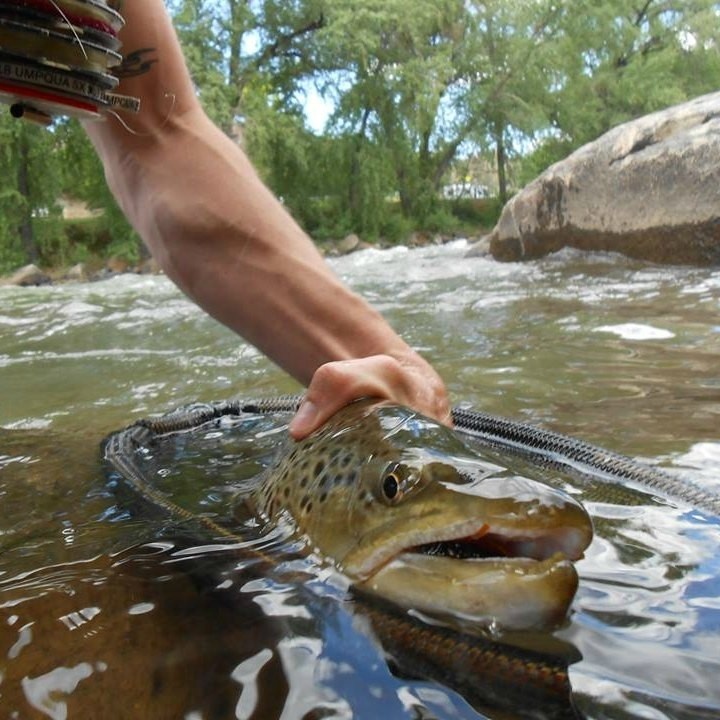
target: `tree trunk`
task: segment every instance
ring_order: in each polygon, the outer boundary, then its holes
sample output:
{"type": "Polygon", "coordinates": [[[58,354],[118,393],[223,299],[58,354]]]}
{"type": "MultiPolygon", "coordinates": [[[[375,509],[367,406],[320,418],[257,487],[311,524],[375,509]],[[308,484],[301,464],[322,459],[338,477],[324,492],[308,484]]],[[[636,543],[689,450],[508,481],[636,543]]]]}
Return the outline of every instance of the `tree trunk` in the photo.
{"type": "Polygon", "coordinates": [[[360,157],[363,145],[366,140],[365,136],[371,112],[370,108],[365,108],[358,131],[353,139],[353,147],[351,151],[350,173],[348,193],[348,199],[351,216],[358,226],[361,220],[362,192],[360,173],[361,169],[360,164],[360,157]]]}
{"type": "Polygon", "coordinates": [[[30,188],[29,151],[29,144],[25,132],[21,132],[19,136],[18,168],[17,173],[17,183],[18,191],[23,198],[23,204],[22,213],[18,228],[23,250],[29,263],[38,263],[40,254],[35,238],[32,221],[32,206],[30,188]]]}
{"type": "Polygon", "coordinates": [[[497,121],[494,127],[494,137],[496,145],[496,156],[499,196],[500,202],[504,205],[507,201],[508,197],[507,178],[507,158],[504,140],[504,127],[501,121],[497,121]]]}

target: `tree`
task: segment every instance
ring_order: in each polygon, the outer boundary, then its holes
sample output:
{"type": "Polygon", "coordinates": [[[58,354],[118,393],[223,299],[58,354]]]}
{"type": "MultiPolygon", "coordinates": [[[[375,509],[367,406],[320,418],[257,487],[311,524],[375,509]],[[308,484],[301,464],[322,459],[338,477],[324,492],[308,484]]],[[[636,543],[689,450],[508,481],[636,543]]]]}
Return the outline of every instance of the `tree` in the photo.
{"type": "Polygon", "coordinates": [[[106,182],[103,166],[83,129],[77,121],[65,119],[58,122],[55,131],[57,138],[54,161],[60,164],[62,172],[62,193],[68,197],[86,202],[89,207],[100,212],[98,220],[85,226],[81,223],[66,227],[64,257],[57,260],[74,262],[87,259],[91,255],[110,257],[119,256],[131,261],[139,260],[144,251],[141,241],[118,206],[106,182]]]}
{"type": "MultiPolygon", "coordinates": [[[[459,166],[476,167],[494,155],[500,199],[504,201],[519,180],[528,180],[554,161],[622,121],[715,89],[720,67],[716,29],[720,15],[719,0],[478,0],[169,0],[199,98],[209,114],[232,138],[243,144],[265,179],[308,230],[319,237],[354,231],[367,236],[400,237],[414,227],[443,227],[450,219],[440,197],[442,186],[459,166]],[[318,90],[335,109],[327,128],[319,134],[307,128],[304,103],[309,89],[318,90]]],[[[5,268],[33,259],[75,259],[86,251],[137,257],[141,245],[110,196],[97,158],[77,122],[59,121],[49,131],[17,123],[4,114],[0,121],[0,265],[5,268]],[[60,234],[55,201],[62,191],[105,211],[103,219],[90,228],[93,237],[60,234]]]]}
{"type": "Polygon", "coordinates": [[[408,217],[422,218],[434,210],[440,182],[466,132],[449,112],[453,97],[463,82],[454,65],[455,42],[462,34],[463,3],[457,0],[429,1],[389,0],[385,1],[337,0],[327,5],[326,26],[315,36],[320,71],[317,81],[322,91],[336,102],[337,108],[333,120],[333,132],[355,138],[348,148],[353,148],[357,158],[351,163],[353,186],[348,196],[355,204],[364,191],[357,184],[361,178],[359,159],[370,147],[384,154],[394,173],[394,182],[404,214],[408,217]]]}
{"type": "Polygon", "coordinates": [[[0,117],[0,267],[7,270],[29,262],[39,262],[45,250],[58,241],[61,231],[57,220],[61,211],[56,202],[60,194],[61,180],[58,165],[52,162],[56,139],[52,132],[15,119],[8,112],[3,112],[0,117]]]}
{"type": "Polygon", "coordinates": [[[558,56],[561,60],[551,117],[554,127],[575,146],[591,140],[625,120],[684,101],[693,96],[715,89],[718,66],[718,50],[713,28],[718,26],[720,4],[713,0],[686,0],[682,3],[660,0],[577,0],[564,16],[562,38],[558,44],[558,56]]]}
{"type": "Polygon", "coordinates": [[[548,101],[556,76],[554,43],[561,30],[562,4],[551,1],[530,2],[526,0],[483,2],[471,0],[468,5],[472,33],[466,52],[475,60],[472,85],[466,104],[468,115],[473,118],[473,139],[482,147],[492,147],[495,153],[499,199],[504,203],[509,195],[509,165],[511,157],[524,149],[528,139],[549,126],[548,101]]]}

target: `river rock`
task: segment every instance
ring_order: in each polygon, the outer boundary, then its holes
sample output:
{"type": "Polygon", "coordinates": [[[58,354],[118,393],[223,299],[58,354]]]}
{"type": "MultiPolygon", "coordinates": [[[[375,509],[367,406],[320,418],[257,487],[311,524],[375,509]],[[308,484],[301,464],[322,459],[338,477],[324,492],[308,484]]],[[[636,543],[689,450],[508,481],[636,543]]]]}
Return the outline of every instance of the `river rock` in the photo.
{"type": "Polygon", "coordinates": [[[110,275],[124,274],[130,271],[130,263],[126,259],[118,257],[112,257],[106,261],[105,268],[110,275]]]}
{"type": "Polygon", "coordinates": [[[357,234],[351,233],[337,243],[337,249],[340,254],[348,254],[357,250],[360,249],[361,241],[357,234]]]}
{"type": "Polygon", "coordinates": [[[619,252],[632,257],[659,263],[711,265],[720,263],[720,92],[716,92],[618,126],[549,168],[520,192],[506,205],[490,239],[491,254],[498,260],[513,261],[537,258],[567,246],[585,250],[619,252]]]}
{"type": "Polygon", "coordinates": [[[160,265],[153,256],[146,258],[139,263],[136,269],[139,274],[146,275],[156,275],[162,272],[160,265]]]}
{"type": "Polygon", "coordinates": [[[35,286],[49,284],[51,280],[50,276],[45,273],[32,263],[19,269],[7,280],[7,284],[19,286],[35,286]]]}
{"type": "Polygon", "coordinates": [[[77,264],[68,269],[64,276],[64,280],[82,282],[87,280],[88,276],[87,268],[84,263],[77,263],[77,264]]]}
{"type": "Polygon", "coordinates": [[[486,258],[490,256],[490,241],[489,236],[486,235],[469,241],[469,247],[464,257],[472,258],[470,257],[481,257],[486,258]]]}

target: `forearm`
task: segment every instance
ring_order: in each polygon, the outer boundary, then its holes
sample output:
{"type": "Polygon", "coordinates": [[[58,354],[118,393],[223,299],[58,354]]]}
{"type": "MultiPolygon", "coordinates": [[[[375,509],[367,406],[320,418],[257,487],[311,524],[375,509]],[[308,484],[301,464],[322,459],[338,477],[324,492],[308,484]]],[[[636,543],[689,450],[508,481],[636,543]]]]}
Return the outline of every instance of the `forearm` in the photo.
{"type": "Polygon", "coordinates": [[[124,144],[122,150],[96,136],[108,129],[88,128],[104,158],[109,182],[122,208],[170,278],[210,314],[245,337],[303,383],[307,383],[318,366],[329,361],[385,353],[402,360],[410,351],[375,310],[338,281],[309,239],[263,185],[243,152],[208,120],[198,107],[171,116],[154,136],[124,144]]]}
{"type": "Polygon", "coordinates": [[[308,387],[304,406],[295,418],[290,432],[300,438],[316,428],[342,405],[362,395],[386,398],[411,406],[432,417],[449,423],[447,391],[437,373],[392,330],[381,316],[335,277],[313,244],[259,179],[243,151],[209,121],[199,104],[163,0],[130,0],[122,7],[127,23],[120,36],[129,59],[118,92],[141,98],[141,114],[124,118],[130,127],[112,118],[85,126],[102,160],[109,183],[122,209],[168,275],[206,311],[251,342],[308,387]]]}

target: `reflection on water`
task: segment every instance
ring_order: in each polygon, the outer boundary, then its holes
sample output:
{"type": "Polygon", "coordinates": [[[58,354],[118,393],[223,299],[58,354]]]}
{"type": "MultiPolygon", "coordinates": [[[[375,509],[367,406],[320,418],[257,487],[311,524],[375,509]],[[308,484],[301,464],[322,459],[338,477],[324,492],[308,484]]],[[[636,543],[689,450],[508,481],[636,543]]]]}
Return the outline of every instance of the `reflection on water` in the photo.
{"type": "MultiPolygon", "coordinates": [[[[136,419],[191,401],[295,392],[298,387],[251,348],[201,314],[164,279],[127,276],[99,284],[31,289],[0,289],[0,716],[24,718],[107,717],[111,718],[478,717],[476,711],[444,681],[428,682],[393,674],[375,640],[370,618],[345,596],[343,584],[329,571],[291,554],[284,565],[266,573],[228,546],[203,545],[161,522],[140,521],[118,506],[104,479],[97,448],[102,436],[136,419]]],[[[718,491],[720,391],[720,272],[705,269],[657,268],[610,256],[559,255],[530,265],[499,265],[483,259],[464,260],[459,244],[443,248],[362,252],[334,262],[339,273],[380,307],[411,343],[433,360],[447,380],[455,399],[493,413],[525,418],[670,468],[718,491]]],[[[720,717],[720,520],[630,491],[609,497],[563,478],[566,488],[582,494],[596,522],[596,538],[578,568],[582,578],[571,623],[557,634],[583,656],[569,667],[576,704],[587,717],[712,718],[720,717]]],[[[239,469],[220,453],[184,490],[184,499],[211,513],[221,513],[239,469]]],[[[168,481],[191,474],[192,456],[168,465],[168,481]]],[[[255,457],[243,471],[250,477],[263,459],[255,457]]]]}

